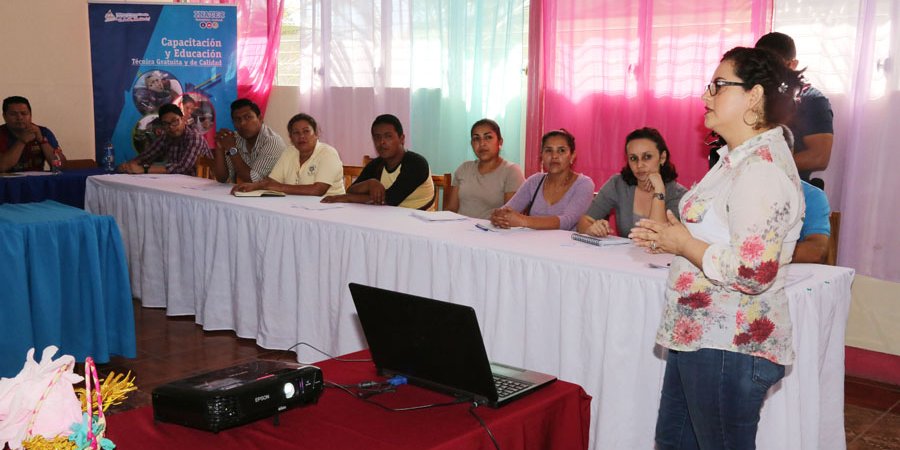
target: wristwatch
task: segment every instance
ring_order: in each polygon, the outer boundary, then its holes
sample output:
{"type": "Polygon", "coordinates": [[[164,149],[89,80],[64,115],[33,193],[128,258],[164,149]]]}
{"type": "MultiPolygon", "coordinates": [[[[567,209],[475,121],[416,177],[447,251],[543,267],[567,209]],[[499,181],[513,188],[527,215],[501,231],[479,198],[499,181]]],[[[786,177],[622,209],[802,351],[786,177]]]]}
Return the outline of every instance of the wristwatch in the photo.
{"type": "Polygon", "coordinates": [[[652,197],[662,201],[666,200],[665,199],[665,194],[663,193],[654,193],[653,192],[652,197]]]}
{"type": "Polygon", "coordinates": [[[235,147],[232,147],[227,150],[227,155],[229,156],[233,156],[237,155],[238,151],[239,150],[235,147]]]}

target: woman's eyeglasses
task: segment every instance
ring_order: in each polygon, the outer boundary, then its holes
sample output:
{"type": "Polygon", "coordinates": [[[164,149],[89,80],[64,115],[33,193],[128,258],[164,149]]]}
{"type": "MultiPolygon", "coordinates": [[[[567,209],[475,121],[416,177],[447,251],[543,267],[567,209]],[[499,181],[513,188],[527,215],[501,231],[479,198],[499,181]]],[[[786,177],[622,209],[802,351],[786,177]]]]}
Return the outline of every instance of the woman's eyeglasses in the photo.
{"type": "Polygon", "coordinates": [[[719,79],[712,82],[708,84],[706,88],[711,97],[717,95],[721,87],[728,86],[744,86],[744,82],[728,81],[719,79]]]}

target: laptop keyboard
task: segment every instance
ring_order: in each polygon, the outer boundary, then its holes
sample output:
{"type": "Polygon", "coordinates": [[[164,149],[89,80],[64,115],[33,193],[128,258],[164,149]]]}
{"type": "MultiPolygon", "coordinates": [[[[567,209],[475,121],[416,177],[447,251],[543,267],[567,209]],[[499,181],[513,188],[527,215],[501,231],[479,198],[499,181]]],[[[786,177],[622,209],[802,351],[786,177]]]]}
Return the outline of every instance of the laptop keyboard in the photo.
{"type": "Polygon", "coordinates": [[[531,384],[494,374],[494,382],[499,397],[504,398],[526,389],[531,386],[531,384]]]}

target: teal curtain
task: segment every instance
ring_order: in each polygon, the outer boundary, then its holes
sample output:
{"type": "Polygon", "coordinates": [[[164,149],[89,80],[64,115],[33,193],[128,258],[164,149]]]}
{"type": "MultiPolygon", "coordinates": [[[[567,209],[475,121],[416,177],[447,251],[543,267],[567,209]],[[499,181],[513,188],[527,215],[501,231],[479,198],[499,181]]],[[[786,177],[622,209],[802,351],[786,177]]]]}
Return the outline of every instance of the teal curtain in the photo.
{"type": "Polygon", "coordinates": [[[407,147],[427,157],[433,173],[452,173],[462,162],[475,158],[469,143],[471,125],[481,118],[490,118],[499,122],[504,140],[501,154],[505,159],[521,164],[524,153],[523,132],[527,80],[528,0],[437,1],[439,0],[410,2],[408,11],[394,9],[393,15],[408,14],[409,25],[410,69],[410,126],[407,147]]]}

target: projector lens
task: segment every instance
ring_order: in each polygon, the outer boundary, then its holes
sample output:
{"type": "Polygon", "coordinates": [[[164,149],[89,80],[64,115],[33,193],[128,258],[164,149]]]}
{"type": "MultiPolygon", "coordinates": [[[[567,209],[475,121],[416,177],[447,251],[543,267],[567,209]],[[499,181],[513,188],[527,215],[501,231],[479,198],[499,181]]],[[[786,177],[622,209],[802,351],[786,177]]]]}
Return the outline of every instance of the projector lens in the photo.
{"type": "Polygon", "coordinates": [[[294,385],[291,383],[285,383],[283,389],[283,393],[284,391],[285,398],[289,399],[293,397],[295,395],[296,391],[294,385]]]}

